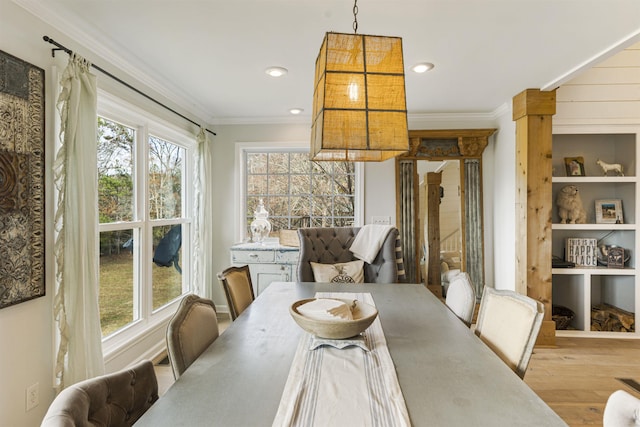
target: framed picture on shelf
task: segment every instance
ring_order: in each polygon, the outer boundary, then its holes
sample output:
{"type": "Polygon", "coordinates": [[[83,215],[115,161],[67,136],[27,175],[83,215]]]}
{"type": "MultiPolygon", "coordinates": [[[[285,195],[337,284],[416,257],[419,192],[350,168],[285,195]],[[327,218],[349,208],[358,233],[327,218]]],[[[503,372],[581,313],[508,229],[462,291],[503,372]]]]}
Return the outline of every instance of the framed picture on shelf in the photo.
{"type": "Polygon", "coordinates": [[[566,171],[566,176],[585,176],[584,160],[583,157],[565,157],[564,159],[566,171]]]}
{"type": "Polygon", "coordinates": [[[623,224],[624,222],[623,218],[622,203],[622,199],[604,199],[604,200],[595,200],[596,223],[613,224],[623,224]]]}
{"type": "Polygon", "coordinates": [[[624,268],[625,249],[621,247],[610,247],[607,253],[607,264],[608,268],[624,268]]]}

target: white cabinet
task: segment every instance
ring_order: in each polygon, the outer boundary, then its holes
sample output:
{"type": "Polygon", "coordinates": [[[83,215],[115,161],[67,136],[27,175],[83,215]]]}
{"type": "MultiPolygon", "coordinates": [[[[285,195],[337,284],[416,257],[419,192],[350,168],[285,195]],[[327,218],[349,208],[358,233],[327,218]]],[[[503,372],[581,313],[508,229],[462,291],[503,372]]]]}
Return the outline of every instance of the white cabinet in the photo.
{"type": "Polygon", "coordinates": [[[276,242],[268,242],[264,244],[254,243],[243,243],[232,246],[230,250],[231,264],[237,266],[248,265],[249,267],[255,296],[257,297],[271,282],[278,281],[297,281],[297,264],[299,253],[299,249],[295,247],[283,246],[276,242]]]}
{"type": "Polygon", "coordinates": [[[614,126],[554,126],[552,161],[553,168],[552,187],[553,206],[552,223],[552,255],[565,259],[565,242],[567,238],[588,238],[597,239],[598,243],[624,247],[630,257],[623,268],[609,268],[605,263],[590,267],[552,268],[553,304],[569,308],[576,314],[567,330],[557,331],[558,336],[634,337],[640,337],[636,329],[630,332],[593,330],[600,324],[592,320],[592,310],[604,304],[635,314],[636,325],[640,303],[637,256],[639,252],[638,235],[638,191],[637,166],[640,129],[636,127],[614,126]],[[563,187],[574,184],[578,189],[586,214],[586,224],[561,224],[556,204],[557,196],[563,187]],[[623,216],[622,223],[599,223],[596,219],[596,200],[621,200],[623,216]],[[584,161],[584,176],[568,176],[565,167],[565,158],[581,157],[584,161]],[[611,172],[606,177],[597,162],[598,158],[609,163],[618,163],[624,167],[625,175],[619,176],[611,172]]]}

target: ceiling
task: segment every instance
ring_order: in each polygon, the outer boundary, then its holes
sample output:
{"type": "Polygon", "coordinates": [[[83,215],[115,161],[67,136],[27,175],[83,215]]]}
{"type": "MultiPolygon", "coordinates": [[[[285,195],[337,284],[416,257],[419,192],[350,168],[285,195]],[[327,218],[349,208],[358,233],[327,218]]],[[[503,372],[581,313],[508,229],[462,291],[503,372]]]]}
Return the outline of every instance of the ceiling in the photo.
{"type": "MultiPolygon", "coordinates": [[[[326,31],[353,33],[353,2],[348,0],[13,0],[59,29],[72,40],[82,41],[82,46],[68,45],[70,49],[96,57],[96,65],[141,84],[166,97],[179,108],[210,124],[259,123],[297,121],[310,123],[315,60],[326,31]],[[290,70],[285,77],[274,79],[264,74],[264,69],[275,64],[290,70]],[[305,111],[295,119],[287,113],[291,107],[302,107],[305,111]]],[[[406,76],[407,108],[410,116],[474,114],[493,114],[525,88],[552,89],[592,64],[640,39],[640,0],[359,0],[358,5],[358,34],[402,36],[406,76]],[[419,75],[408,69],[423,60],[436,64],[432,71],[419,75]]]]}

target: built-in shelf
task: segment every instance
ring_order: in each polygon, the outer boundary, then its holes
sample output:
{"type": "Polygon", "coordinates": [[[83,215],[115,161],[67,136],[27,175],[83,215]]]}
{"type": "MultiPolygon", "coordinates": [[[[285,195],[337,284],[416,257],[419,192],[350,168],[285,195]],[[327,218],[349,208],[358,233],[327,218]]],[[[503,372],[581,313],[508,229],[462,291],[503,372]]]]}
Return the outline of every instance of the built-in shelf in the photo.
{"type": "Polygon", "coordinates": [[[608,268],[606,264],[596,266],[552,269],[552,303],[572,310],[576,314],[567,329],[557,331],[557,336],[578,336],[608,338],[640,338],[636,328],[631,331],[592,331],[592,307],[608,304],[622,310],[635,314],[636,324],[639,316],[640,292],[636,261],[640,246],[636,212],[640,212],[637,177],[639,129],[611,126],[586,126],[555,126],[553,133],[552,162],[554,174],[552,181],[553,212],[552,217],[552,254],[564,259],[566,238],[584,238],[597,239],[598,244],[614,244],[622,247],[631,255],[623,268],[608,268]],[[576,185],[587,216],[587,224],[562,224],[557,212],[556,201],[557,194],[565,185],[576,185]],[[622,200],[623,224],[608,224],[596,223],[595,204],[600,199],[617,199],[622,200]],[[565,158],[583,157],[585,176],[562,176],[565,172],[565,158]],[[625,176],[612,175],[606,176],[596,163],[597,159],[623,165],[625,176]]]}

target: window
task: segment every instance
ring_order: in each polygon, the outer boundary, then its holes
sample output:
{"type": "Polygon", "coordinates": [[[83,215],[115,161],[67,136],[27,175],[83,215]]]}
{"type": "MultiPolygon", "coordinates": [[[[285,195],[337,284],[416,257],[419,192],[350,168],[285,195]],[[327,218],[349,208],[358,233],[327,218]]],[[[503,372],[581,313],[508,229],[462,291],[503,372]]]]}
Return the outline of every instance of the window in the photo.
{"type": "Polygon", "coordinates": [[[243,151],[245,210],[244,232],[248,234],[249,227],[260,200],[263,200],[265,207],[269,213],[269,220],[272,225],[272,233],[284,229],[294,229],[305,227],[354,226],[358,221],[358,183],[359,168],[354,162],[310,162],[308,151],[301,149],[263,149],[247,149],[243,151]]]}
{"type": "Polygon", "coordinates": [[[106,102],[107,107],[101,108],[98,120],[98,201],[100,248],[99,276],[100,286],[100,313],[103,338],[109,337],[120,331],[140,328],[171,302],[188,291],[190,232],[190,219],[184,213],[190,211],[187,181],[190,165],[187,161],[191,156],[194,143],[186,136],[125,107],[106,102]]]}

